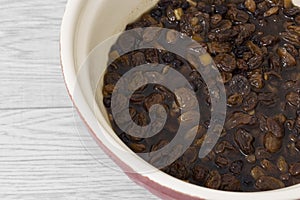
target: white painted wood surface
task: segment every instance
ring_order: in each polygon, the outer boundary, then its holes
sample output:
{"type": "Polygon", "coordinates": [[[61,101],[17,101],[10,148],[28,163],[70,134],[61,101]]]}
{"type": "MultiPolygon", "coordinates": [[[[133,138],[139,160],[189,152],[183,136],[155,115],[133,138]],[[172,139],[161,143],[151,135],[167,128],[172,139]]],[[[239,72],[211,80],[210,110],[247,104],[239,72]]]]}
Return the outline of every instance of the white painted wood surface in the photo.
{"type": "Polygon", "coordinates": [[[18,199],[23,200],[41,199],[45,200],[52,199],[80,200],[121,199],[125,198],[134,199],[158,199],[151,194],[128,179],[119,169],[102,151],[98,149],[97,159],[91,155],[87,148],[95,149],[97,147],[84,126],[79,120],[65,89],[59,63],[59,34],[61,19],[63,15],[66,0],[0,0],[0,126],[0,200],[18,199]]]}

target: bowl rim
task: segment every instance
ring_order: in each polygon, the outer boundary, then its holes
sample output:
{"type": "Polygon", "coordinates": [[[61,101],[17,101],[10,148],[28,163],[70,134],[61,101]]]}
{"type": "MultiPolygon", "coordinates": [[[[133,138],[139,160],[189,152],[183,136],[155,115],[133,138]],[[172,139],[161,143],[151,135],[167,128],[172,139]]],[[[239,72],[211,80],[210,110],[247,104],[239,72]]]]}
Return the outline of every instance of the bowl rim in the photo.
{"type": "MultiPolygon", "coordinates": [[[[159,174],[164,174],[164,179],[170,179],[166,181],[162,181],[152,174],[140,174],[126,173],[126,171],[133,171],[134,167],[133,164],[120,159],[106,144],[104,144],[92,127],[89,120],[82,112],[83,109],[90,109],[75,101],[75,98],[70,91],[74,89],[77,81],[75,69],[75,44],[76,31],[78,27],[78,23],[83,7],[89,1],[83,0],[72,0],[67,2],[67,4],[62,22],[60,36],[60,55],[61,67],[65,84],[69,95],[72,101],[74,106],[90,132],[92,136],[103,150],[124,170],[126,174],[136,182],[149,190],[153,193],[164,198],[185,199],[219,199],[219,198],[235,200],[242,199],[256,199],[260,200],[271,199],[275,200],[284,199],[291,199],[289,195],[294,194],[293,199],[300,198],[300,194],[295,196],[300,188],[300,184],[278,190],[274,190],[263,192],[230,192],[218,190],[214,190],[184,182],[180,180],[163,173],[159,174]]],[[[104,126],[102,128],[102,134],[108,134],[104,126]]],[[[105,3],[105,0],[97,0],[101,3],[105,3]]],[[[100,122],[99,121],[100,125],[104,125],[100,122]]]]}

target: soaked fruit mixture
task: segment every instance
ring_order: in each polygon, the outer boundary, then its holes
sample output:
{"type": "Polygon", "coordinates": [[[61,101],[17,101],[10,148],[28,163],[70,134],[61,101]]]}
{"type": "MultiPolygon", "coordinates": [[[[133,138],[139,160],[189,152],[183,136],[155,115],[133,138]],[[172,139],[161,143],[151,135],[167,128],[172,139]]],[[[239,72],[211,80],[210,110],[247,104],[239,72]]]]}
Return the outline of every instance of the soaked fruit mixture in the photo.
{"type": "MultiPolygon", "coordinates": [[[[154,151],[163,147],[171,141],[176,133],[183,116],[185,120],[193,117],[193,112],[182,113],[176,95],[161,85],[149,84],[139,89],[131,96],[129,113],[133,121],[140,126],[145,126],[150,122],[149,109],[153,104],[160,104],[164,106],[168,114],[168,118],[162,131],[150,138],[139,138],[128,135],[117,126],[111,112],[111,95],[118,80],[128,71],[138,65],[149,63],[157,63],[166,64],[177,70],[190,82],[197,97],[201,115],[199,123],[194,125],[198,132],[192,144],[181,157],[171,164],[161,170],[170,175],[190,183],[218,190],[251,192],[277,189],[294,185],[300,183],[300,59],[299,55],[300,43],[300,9],[292,5],[291,0],[160,0],[157,5],[132,24],[127,25],[127,30],[142,27],[160,27],[176,30],[194,39],[210,54],[221,74],[225,85],[227,97],[227,114],[225,124],[220,138],[212,151],[205,158],[199,159],[198,154],[210,122],[210,115],[211,103],[207,87],[198,71],[188,62],[177,55],[166,51],[154,49],[144,49],[131,52],[117,59],[108,67],[104,79],[103,93],[104,97],[103,102],[109,115],[112,127],[124,143],[137,153],[144,153],[154,151]]],[[[116,53],[114,49],[125,49],[134,44],[130,39],[127,43],[118,43],[113,47],[112,52],[116,53]]],[[[188,96],[190,92],[186,89],[180,89],[179,93],[188,96]]],[[[171,33],[166,35],[167,42],[174,39],[171,33]]],[[[131,82],[139,81],[139,76],[131,82]]],[[[194,102],[189,102],[189,106],[193,106],[194,102]]],[[[122,116],[122,109],[118,116],[122,116]]],[[[151,34],[145,31],[144,35],[151,34]]]]}

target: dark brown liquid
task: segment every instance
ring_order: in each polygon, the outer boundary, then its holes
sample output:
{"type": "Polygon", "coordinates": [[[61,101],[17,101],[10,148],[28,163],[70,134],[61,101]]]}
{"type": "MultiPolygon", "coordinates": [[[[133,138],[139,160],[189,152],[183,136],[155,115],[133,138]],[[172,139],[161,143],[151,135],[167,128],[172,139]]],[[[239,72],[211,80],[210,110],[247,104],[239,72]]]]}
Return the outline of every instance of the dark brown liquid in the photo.
{"type": "MultiPolygon", "coordinates": [[[[134,67],[139,60],[139,64],[156,63],[168,64],[187,78],[197,95],[201,114],[198,133],[193,143],[186,153],[172,164],[161,170],[173,176],[191,183],[215,189],[234,191],[256,191],[276,189],[300,183],[300,64],[299,60],[300,36],[300,10],[282,1],[270,2],[260,0],[254,1],[228,1],[224,2],[216,0],[194,1],[190,3],[184,0],[161,0],[158,5],[135,22],[127,26],[127,30],[142,27],[157,26],[172,29],[182,32],[193,38],[206,48],[212,57],[223,76],[228,100],[227,117],[223,133],[213,151],[205,159],[199,159],[198,154],[200,147],[199,143],[205,135],[210,119],[210,100],[206,86],[199,73],[193,70],[193,66],[180,57],[171,53],[152,49],[146,49],[129,53],[116,60],[107,70],[104,82],[106,88],[103,89],[104,103],[110,116],[111,112],[110,104],[112,88],[121,76],[134,67]],[[180,7],[183,11],[180,15],[180,19],[171,20],[175,9],[176,13],[180,7]],[[195,20],[199,20],[195,24],[191,25],[195,20]],[[143,54],[135,56],[139,51],[143,54]],[[219,33],[214,31],[219,28],[219,33]]],[[[156,150],[166,145],[174,138],[179,126],[178,118],[182,113],[174,108],[176,101],[175,95],[162,86],[150,84],[135,92],[130,101],[131,117],[140,127],[149,124],[148,107],[157,103],[165,106],[168,113],[168,119],[162,131],[153,137],[145,139],[132,137],[120,130],[111,117],[111,122],[113,128],[120,138],[134,151],[138,153],[156,150]]],[[[122,49],[119,43],[111,50],[122,49]]]]}

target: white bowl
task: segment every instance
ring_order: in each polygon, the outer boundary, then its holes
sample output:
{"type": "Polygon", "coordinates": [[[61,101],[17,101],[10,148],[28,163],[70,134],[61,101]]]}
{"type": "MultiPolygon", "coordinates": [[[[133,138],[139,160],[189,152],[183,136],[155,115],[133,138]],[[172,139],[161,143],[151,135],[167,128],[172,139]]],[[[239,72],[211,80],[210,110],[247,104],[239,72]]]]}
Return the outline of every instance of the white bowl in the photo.
{"type": "MultiPolygon", "coordinates": [[[[94,96],[92,92],[92,86],[94,82],[93,72],[88,69],[80,69],[92,50],[101,42],[124,29],[126,25],[134,20],[155,4],[157,0],[73,0],[68,2],[63,20],[61,32],[61,63],[66,85],[70,96],[74,104],[90,131],[92,135],[102,149],[123,169],[126,174],[136,182],[155,194],[164,199],[206,199],[215,200],[219,199],[228,200],[254,200],[263,200],[270,199],[274,200],[291,199],[300,199],[300,184],[283,189],[263,192],[245,193],[247,192],[229,192],[214,190],[190,184],[170,176],[154,168],[136,155],[119,139],[110,126],[104,107],[94,107],[94,96]],[[79,69],[81,74],[78,79],[79,69]]],[[[100,52],[99,56],[102,66],[106,66],[107,58],[109,46],[106,51],[100,52]]],[[[99,73],[104,73],[105,67],[99,67],[99,73]]]]}

